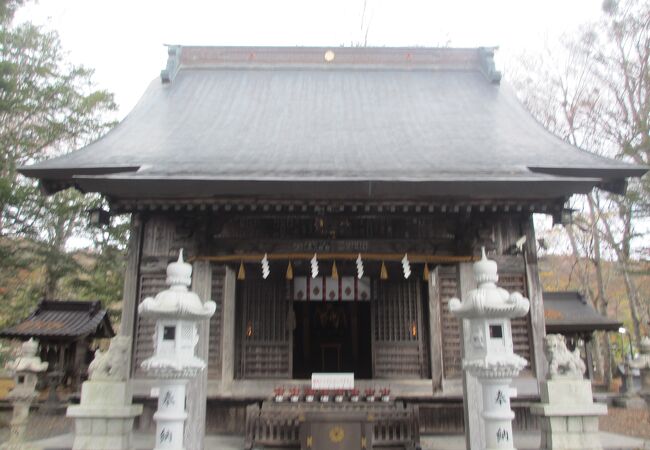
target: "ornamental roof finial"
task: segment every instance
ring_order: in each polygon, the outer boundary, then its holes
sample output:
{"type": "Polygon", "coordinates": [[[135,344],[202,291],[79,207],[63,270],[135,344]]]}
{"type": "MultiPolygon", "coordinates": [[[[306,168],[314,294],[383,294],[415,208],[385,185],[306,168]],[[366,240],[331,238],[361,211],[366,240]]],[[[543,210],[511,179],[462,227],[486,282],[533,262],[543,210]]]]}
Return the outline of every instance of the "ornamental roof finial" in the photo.
{"type": "Polygon", "coordinates": [[[487,258],[485,250],[485,247],[481,247],[482,258],[474,264],[473,269],[476,281],[479,286],[486,283],[496,283],[498,279],[497,263],[494,261],[487,258]]]}
{"type": "Polygon", "coordinates": [[[178,260],[169,264],[166,271],[167,276],[166,283],[172,287],[181,286],[187,289],[191,284],[192,266],[183,260],[183,249],[180,248],[178,260]]]}

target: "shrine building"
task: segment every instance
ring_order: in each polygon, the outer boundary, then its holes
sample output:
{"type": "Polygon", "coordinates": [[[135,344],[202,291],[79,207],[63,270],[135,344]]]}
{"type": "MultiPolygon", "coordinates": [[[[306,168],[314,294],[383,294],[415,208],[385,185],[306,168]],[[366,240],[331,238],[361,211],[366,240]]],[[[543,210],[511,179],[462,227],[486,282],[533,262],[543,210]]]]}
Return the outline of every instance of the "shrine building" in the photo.
{"type": "Polygon", "coordinates": [[[526,422],[524,405],[538,398],[538,380],[544,377],[543,339],[545,322],[532,213],[550,214],[556,223],[569,219],[568,197],[597,188],[623,194],[627,178],[641,176],[647,169],[581,151],[548,132],[528,113],[494,67],[493,49],[411,48],[194,47],[170,46],[167,66],[151,84],[131,113],[104,137],[71,154],[21,168],[23,175],[38,178],[47,194],[68,188],[103,194],[110,204],[110,214],[131,214],[131,231],[122,316],[122,333],[134,336],[131,369],[135,398],[156,410],[150,393],[155,384],[139,367],[153,352],[152,323],[137,316],[138,302],[165,289],[165,269],[182,248],[194,267],[193,288],[203,298],[217,302],[217,311],[202,334],[198,352],[207,359],[207,430],[243,432],[246,406],[272,398],[274,387],[307,386],[313,373],[353,372],[358,389],[389,387],[393,398],[418,406],[420,428],[432,432],[454,432],[462,426],[461,326],[448,310],[448,299],[461,296],[475,287],[471,266],[483,246],[499,266],[500,286],[530,298],[529,315],[513,321],[514,351],[529,361],[529,367],[515,380],[517,420],[526,422]]]}

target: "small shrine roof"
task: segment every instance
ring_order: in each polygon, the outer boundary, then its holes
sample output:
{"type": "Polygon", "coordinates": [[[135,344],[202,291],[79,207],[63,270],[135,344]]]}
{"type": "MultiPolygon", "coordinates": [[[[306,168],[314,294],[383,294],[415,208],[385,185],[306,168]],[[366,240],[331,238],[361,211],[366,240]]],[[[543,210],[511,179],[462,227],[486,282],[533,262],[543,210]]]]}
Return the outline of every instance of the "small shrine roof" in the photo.
{"type": "Polygon", "coordinates": [[[59,340],[74,339],[89,335],[95,338],[112,338],[115,334],[106,310],[101,308],[101,301],[82,301],[42,300],[34,311],[25,319],[17,324],[0,331],[0,338],[21,339],[36,338],[40,340],[46,339],[59,340]]]}
{"type": "Polygon", "coordinates": [[[647,168],[597,156],[573,146],[546,131],[524,108],[494,68],[493,49],[411,48],[192,47],[170,46],[168,67],[154,80],[130,114],[103,138],[67,155],[20,168],[22,174],[38,178],[49,193],[72,185],[86,192],[100,192],[115,198],[185,198],[252,197],[257,198],[434,199],[442,196],[466,198],[557,198],[580,192],[587,192],[595,185],[618,191],[624,190],[626,176],[642,176],[647,168]]]}
{"type": "Polygon", "coordinates": [[[591,305],[583,295],[576,291],[562,291],[558,292],[543,292],[543,298],[546,328],[547,333],[563,333],[590,332],[598,330],[613,331],[617,330],[623,325],[620,321],[602,315],[591,305]]]}

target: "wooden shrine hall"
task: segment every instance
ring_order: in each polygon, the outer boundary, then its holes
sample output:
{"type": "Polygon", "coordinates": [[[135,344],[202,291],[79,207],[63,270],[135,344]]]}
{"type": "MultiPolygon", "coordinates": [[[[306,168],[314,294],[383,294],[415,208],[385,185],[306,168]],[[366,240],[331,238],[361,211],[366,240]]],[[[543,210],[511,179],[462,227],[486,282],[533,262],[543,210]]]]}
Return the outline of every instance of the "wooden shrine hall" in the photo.
{"type": "Polygon", "coordinates": [[[514,322],[514,350],[531,363],[515,383],[521,404],[538,397],[538,381],[545,373],[542,345],[545,326],[532,213],[551,214],[557,223],[566,218],[565,202],[574,193],[588,193],[593,187],[624,193],[627,177],[641,176],[647,169],[585,152],[550,134],[528,114],[494,67],[493,49],[411,48],[192,47],[170,46],[167,68],[153,81],[131,113],[102,139],[68,155],[21,168],[23,175],[38,178],[46,193],[68,188],[101,193],[109,201],[111,214],[131,214],[131,236],[123,306],[122,333],[133,335],[132,373],[135,396],[155,409],[149,395],[154,383],[140,369],[140,363],[152,353],[152,323],[137,317],[137,303],[165,288],[165,268],[182,247],[194,265],[193,288],[202,298],[216,301],[217,312],[202,332],[198,350],[208,363],[205,388],[208,430],[244,432],[246,408],[272,398],[274,387],[305,387],[314,372],[353,372],[358,389],[390,387],[392,398],[418,407],[419,429],[428,432],[453,431],[462,427],[461,326],[446,307],[449,299],[475,287],[471,265],[483,245],[498,263],[502,288],[520,291],[532,301],[529,316],[514,322]]]}

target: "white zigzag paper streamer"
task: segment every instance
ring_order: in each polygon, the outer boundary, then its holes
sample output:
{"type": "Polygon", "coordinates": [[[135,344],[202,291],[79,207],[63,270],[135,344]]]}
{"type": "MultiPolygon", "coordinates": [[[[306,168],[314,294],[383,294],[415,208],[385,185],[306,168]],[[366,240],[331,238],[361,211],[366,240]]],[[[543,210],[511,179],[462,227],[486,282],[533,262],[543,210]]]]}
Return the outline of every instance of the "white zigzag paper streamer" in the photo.
{"type": "Polygon", "coordinates": [[[363,277],[364,273],[364,268],[362,259],[360,254],[358,254],[358,256],[356,260],[357,271],[357,275],[358,279],[361,279],[363,277]]]}
{"type": "Polygon", "coordinates": [[[263,279],[266,279],[270,274],[270,270],[269,263],[266,252],[265,254],[261,261],[262,273],[263,279]]]}
{"type": "Polygon", "coordinates": [[[316,278],[318,276],[319,272],[319,266],[316,253],[315,253],[313,257],[310,261],[311,267],[311,274],[312,278],[316,278]]]}
{"type": "Polygon", "coordinates": [[[401,261],[403,267],[404,277],[406,279],[410,278],[411,272],[410,263],[408,259],[407,255],[406,253],[401,261]]]}

